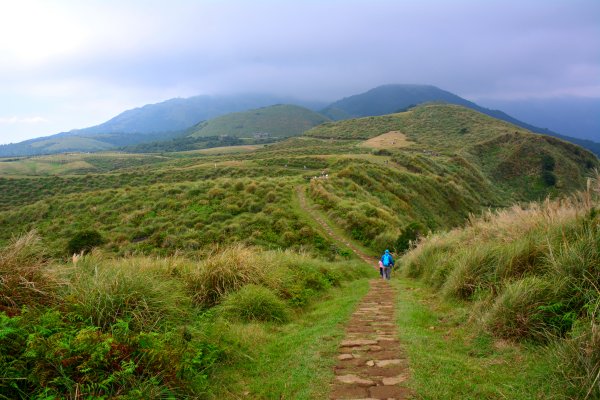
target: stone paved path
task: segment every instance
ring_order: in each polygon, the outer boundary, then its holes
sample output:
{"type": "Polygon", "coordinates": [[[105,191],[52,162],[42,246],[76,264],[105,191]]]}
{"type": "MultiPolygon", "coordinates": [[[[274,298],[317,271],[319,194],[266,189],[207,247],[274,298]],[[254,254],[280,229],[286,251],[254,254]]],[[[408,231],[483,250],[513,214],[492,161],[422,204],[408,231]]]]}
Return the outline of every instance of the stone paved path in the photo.
{"type": "Polygon", "coordinates": [[[346,331],[346,338],[341,342],[338,358],[338,362],[335,368],[335,378],[330,399],[406,399],[411,398],[411,392],[406,385],[409,375],[408,363],[397,336],[394,312],[395,289],[387,282],[377,279],[370,282],[370,290],[361,302],[351,318],[346,331]]]}
{"type": "MultiPolygon", "coordinates": [[[[346,336],[340,347],[330,399],[359,399],[363,400],[376,399],[405,399],[412,398],[412,392],[406,385],[409,375],[408,363],[397,336],[394,311],[396,294],[394,288],[387,282],[380,279],[375,279],[370,282],[370,290],[361,302],[349,321],[346,331],[346,336]]],[[[367,263],[376,269],[377,260],[366,255],[352,244],[335,233],[331,228],[308,204],[303,186],[298,188],[297,193],[300,206],[314,218],[330,237],[346,245],[367,263]]]]}

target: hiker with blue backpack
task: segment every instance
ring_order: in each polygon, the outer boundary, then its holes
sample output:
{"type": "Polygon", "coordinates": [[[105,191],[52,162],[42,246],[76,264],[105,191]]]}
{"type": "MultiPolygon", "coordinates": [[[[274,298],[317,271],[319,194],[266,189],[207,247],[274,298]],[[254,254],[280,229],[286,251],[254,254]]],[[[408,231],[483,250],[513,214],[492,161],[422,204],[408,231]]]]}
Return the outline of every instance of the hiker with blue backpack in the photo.
{"type": "Polygon", "coordinates": [[[383,274],[382,278],[386,280],[390,280],[391,274],[391,270],[394,265],[394,260],[390,252],[386,249],[380,260],[382,265],[383,265],[383,274]]]}

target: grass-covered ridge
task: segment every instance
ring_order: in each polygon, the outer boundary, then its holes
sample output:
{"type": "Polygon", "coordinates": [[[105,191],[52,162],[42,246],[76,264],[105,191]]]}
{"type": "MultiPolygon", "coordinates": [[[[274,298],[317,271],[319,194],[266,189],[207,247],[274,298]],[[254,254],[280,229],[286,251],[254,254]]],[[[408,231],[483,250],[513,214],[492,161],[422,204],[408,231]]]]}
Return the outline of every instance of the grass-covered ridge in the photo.
{"type": "Polygon", "coordinates": [[[281,104],[242,112],[232,113],[206,121],[192,130],[190,136],[194,137],[203,136],[215,136],[226,135],[240,137],[251,137],[260,135],[266,137],[283,137],[296,136],[313,127],[329,120],[320,114],[299,106],[281,104]]]}
{"type": "Polygon", "coordinates": [[[599,197],[600,190],[597,180],[590,184],[588,190],[570,198],[488,213],[480,218],[472,219],[466,228],[431,235],[424,239],[402,259],[403,275],[424,280],[445,296],[462,299],[473,303],[471,319],[494,336],[515,340],[525,340],[540,343],[551,343],[550,351],[557,351],[562,360],[557,368],[570,384],[573,395],[591,398],[600,395],[598,377],[600,373],[600,231],[599,197]]]}
{"type": "Polygon", "coordinates": [[[541,199],[548,195],[557,196],[581,188],[598,161],[585,150],[558,140],[524,132],[513,133],[516,128],[459,106],[429,105],[415,108],[405,113],[341,122],[317,129],[352,129],[367,137],[396,132],[393,141],[406,138],[410,146],[385,147],[372,150],[363,140],[300,136],[266,146],[209,151],[194,151],[156,155],[132,155],[117,153],[54,156],[6,161],[11,175],[0,178],[0,223],[6,228],[0,232],[0,243],[5,243],[14,235],[37,229],[57,256],[79,230],[92,228],[106,238],[103,247],[116,253],[172,254],[176,251],[197,254],[206,252],[214,243],[229,244],[239,241],[268,248],[300,248],[323,255],[339,252],[322,236],[312,230],[305,214],[296,204],[295,187],[309,185],[310,198],[353,238],[376,251],[384,247],[395,247],[401,234],[411,224],[419,224],[422,231],[450,228],[461,224],[470,213],[478,214],[485,209],[508,206],[516,201],[541,199]],[[383,127],[387,121],[405,121],[401,127],[396,123],[383,127]],[[329,179],[312,179],[326,173],[329,179]]]}

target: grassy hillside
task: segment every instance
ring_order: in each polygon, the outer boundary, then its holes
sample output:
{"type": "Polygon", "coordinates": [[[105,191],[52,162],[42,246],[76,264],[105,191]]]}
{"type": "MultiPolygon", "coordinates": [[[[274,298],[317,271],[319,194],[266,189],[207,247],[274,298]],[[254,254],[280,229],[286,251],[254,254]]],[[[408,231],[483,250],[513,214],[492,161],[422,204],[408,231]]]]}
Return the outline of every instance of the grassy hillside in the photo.
{"type": "Polygon", "coordinates": [[[556,137],[583,147],[600,156],[600,143],[559,134],[544,128],[540,128],[519,120],[499,110],[485,108],[451,93],[430,85],[410,85],[392,84],[378,87],[365,92],[336,101],[323,110],[323,114],[334,120],[339,120],[370,116],[379,116],[399,112],[418,105],[435,102],[462,106],[531,131],[556,137]]]}
{"type": "Polygon", "coordinates": [[[467,227],[428,236],[402,259],[402,271],[407,276],[421,279],[436,288],[443,296],[461,299],[472,303],[470,320],[494,336],[510,340],[551,343],[543,352],[556,352],[561,358],[554,370],[566,378],[573,398],[595,398],[600,396],[600,312],[600,219],[598,214],[600,187],[597,178],[586,191],[568,199],[489,213],[477,219],[471,219],[467,227]]]}
{"type": "MultiPolygon", "coordinates": [[[[399,251],[408,248],[410,239],[429,230],[448,231],[489,208],[501,208],[523,199],[562,196],[581,188],[598,161],[584,150],[560,141],[534,135],[463,108],[442,105],[417,107],[406,113],[321,125],[306,136],[297,136],[265,146],[220,148],[154,155],[112,153],[64,155],[3,161],[8,167],[0,181],[0,392],[8,398],[52,397],[209,398],[269,397],[272,392],[291,398],[326,398],[333,357],[342,334],[342,325],[365,289],[366,264],[357,263],[345,240],[331,238],[314,214],[340,234],[361,243],[365,253],[376,253],[386,246],[399,251]]],[[[553,265],[544,240],[527,241],[518,228],[507,236],[494,236],[501,245],[515,241],[514,270],[539,261],[548,271],[553,265]],[[533,256],[519,257],[532,248],[533,256]]],[[[597,221],[591,210],[571,225],[547,231],[553,257],[570,257],[563,239],[586,233],[580,226],[597,221]]],[[[510,286],[512,281],[499,284],[486,270],[465,293],[468,299],[510,286]]],[[[475,253],[476,266],[489,267],[480,253],[493,244],[464,248],[475,253]]],[[[554,220],[554,215],[545,211],[539,214],[554,220]]],[[[593,253],[584,242],[584,254],[593,253]]],[[[577,301],[595,294],[590,290],[577,301]]]]}
{"type": "Polygon", "coordinates": [[[404,229],[414,222],[419,223],[421,231],[434,230],[458,224],[471,213],[477,213],[486,207],[496,208],[509,205],[515,201],[541,199],[548,195],[557,195],[583,187],[585,180],[599,164],[595,156],[580,148],[554,138],[537,135],[462,107],[446,105],[428,105],[415,108],[407,112],[379,117],[371,117],[325,124],[308,131],[305,135],[323,140],[330,138],[352,141],[376,138],[390,131],[400,131],[409,140],[399,148],[378,149],[380,163],[363,161],[344,165],[334,179],[312,181],[310,188],[311,197],[330,213],[331,217],[354,237],[369,246],[398,246],[396,239],[404,229]]]}
{"type": "Polygon", "coordinates": [[[166,159],[160,156],[136,154],[109,152],[102,152],[93,154],[83,153],[72,153],[31,157],[7,158],[0,158],[0,177],[7,176],[40,176],[74,174],[83,174],[93,172],[103,172],[137,166],[158,163],[166,159]]]}
{"type": "MultiPolygon", "coordinates": [[[[359,282],[352,283],[349,291],[342,288],[349,282],[366,275],[366,266],[353,262],[325,262],[292,252],[266,252],[241,246],[223,248],[201,260],[181,257],[157,258],[141,257],[111,258],[99,253],[84,256],[71,263],[49,262],[37,237],[30,233],[0,248],[0,272],[2,279],[0,298],[0,396],[11,399],[88,397],[93,398],[207,398],[227,386],[234,390],[234,382],[217,383],[218,376],[237,368],[248,372],[247,364],[259,349],[288,338],[285,350],[276,353],[292,355],[298,360],[314,358],[314,352],[331,351],[340,337],[339,321],[344,320],[363,289],[359,282]],[[326,300],[329,291],[342,291],[343,299],[332,304],[315,305],[317,299],[326,300]],[[299,339],[297,326],[314,326],[299,339]],[[339,337],[335,342],[318,341],[321,335],[339,337]]],[[[325,388],[328,377],[322,365],[295,365],[287,360],[271,360],[268,366],[278,366],[281,371],[270,374],[270,378],[290,383],[288,372],[294,367],[325,388]]],[[[294,380],[295,389],[311,386],[294,380]]]]}
{"type": "Polygon", "coordinates": [[[291,105],[276,105],[268,107],[230,114],[212,119],[201,124],[189,135],[193,137],[204,136],[219,136],[224,135],[240,137],[253,137],[257,135],[268,137],[283,137],[296,136],[315,126],[327,121],[327,118],[317,113],[302,107],[291,105]]]}
{"type": "MultiPolygon", "coordinates": [[[[512,126],[460,107],[439,105],[420,107],[405,113],[326,124],[311,130],[308,137],[295,138],[251,151],[227,153],[186,152],[160,156],[115,156],[85,155],[81,159],[103,173],[92,173],[88,170],[64,169],[65,176],[11,176],[0,179],[0,221],[6,229],[0,232],[0,241],[7,242],[14,234],[36,229],[47,239],[54,255],[65,254],[66,243],[79,231],[87,227],[95,229],[107,239],[104,247],[118,254],[134,252],[168,254],[178,251],[201,254],[214,243],[226,244],[239,241],[268,248],[304,248],[316,254],[326,255],[331,250],[328,241],[312,228],[295,202],[295,187],[310,183],[308,195],[331,219],[351,236],[377,252],[384,246],[397,247],[399,238],[407,226],[416,223],[424,230],[449,228],[460,224],[472,213],[478,213],[485,209],[506,206],[517,200],[541,199],[547,195],[558,195],[582,187],[585,175],[598,165],[595,158],[583,150],[560,141],[515,130],[512,126]],[[355,138],[367,139],[392,130],[404,133],[408,146],[373,149],[355,138]],[[108,169],[111,162],[120,162],[123,168],[108,169]],[[329,178],[317,178],[324,172],[329,178]]],[[[22,166],[24,171],[44,172],[39,160],[36,168],[22,166]]],[[[33,161],[10,161],[17,164],[33,161]]]]}

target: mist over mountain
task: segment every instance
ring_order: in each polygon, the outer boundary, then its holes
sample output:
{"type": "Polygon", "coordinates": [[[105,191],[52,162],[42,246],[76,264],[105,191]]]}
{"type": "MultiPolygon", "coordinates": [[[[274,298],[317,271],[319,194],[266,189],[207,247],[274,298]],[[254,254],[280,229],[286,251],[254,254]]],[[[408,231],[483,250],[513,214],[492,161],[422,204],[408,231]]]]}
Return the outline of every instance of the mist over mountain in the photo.
{"type": "Polygon", "coordinates": [[[501,109],[519,119],[535,125],[547,128],[558,133],[578,138],[596,141],[600,141],[600,98],[568,97],[559,97],[561,98],[539,99],[503,100],[491,99],[480,99],[480,103],[489,107],[501,109]]]}
{"type": "MultiPolygon", "coordinates": [[[[524,122],[500,110],[486,108],[446,91],[431,85],[397,84],[390,84],[377,87],[366,92],[348,97],[335,102],[325,108],[322,113],[335,120],[339,120],[367,116],[376,116],[394,113],[419,104],[430,102],[439,102],[460,105],[480,112],[487,115],[513,124],[531,131],[556,137],[579,145],[593,151],[596,155],[600,155],[600,144],[588,139],[598,139],[598,135],[587,138],[573,137],[570,133],[560,134],[547,128],[541,128],[531,123],[524,122]]],[[[585,115],[587,119],[595,119],[592,117],[600,114],[581,111],[581,116],[585,115]]],[[[563,125],[568,127],[568,122],[563,125]]]]}
{"type": "MultiPolygon", "coordinates": [[[[16,144],[0,145],[0,156],[19,156],[79,151],[99,151],[152,142],[159,142],[189,135],[188,129],[202,122],[233,113],[243,113],[209,124],[202,136],[219,135],[241,136],[267,130],[259,127],[275,127],[276,132],[264,132],[280,136],[291,136],[301,134],[298,110],[291,108],[279,108],[277,113],[271,112],[258,124],[255,114],[242,112],[279,104],[286,104],[304,107],[313,110],[321,110],[322,118],[309,113],[301,113],[303,122],[310,118],[305,130],[328,119],[339,120],[368,116],[378,116],[398,112],[422,103],[436,102],[460,105],[538,133],[554,136],[582,146],[600,156],[600,144],[591,140],[597,121],[592,117],[597,103],[590,103],[587,108],[579,108],[575,105],[561,109],[559,103],[548,109],[535,103],[528,108],[514,103],[511,108],[523,115],[534,117],[539,121],[554,108],[556,115],[564,115],[562,126],[565,130],[570,128],[582,130],[576,127],[587,123],[587,136],[572,137],[530,124],[499,110],[488,109],[454,94],[431,85],[401,84],[390,84],[374,88],[366,92],[341,99],[327,105],[317,101],[303,101],[292,98],[262,94],[251,94],[220,96],[197,96],[189,98],[177,98],[128,110],[99,125],[26,141],[16,144]],[[571,109],[572,118],[566,116],[571,109]],[[544,111],[535,113],[535,109],[544,111]]],[[[550,122],[561,118],[547,116],[550,122]]]]}

